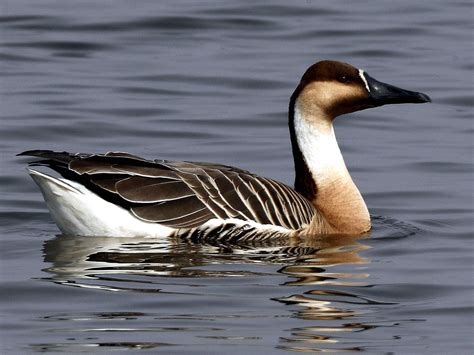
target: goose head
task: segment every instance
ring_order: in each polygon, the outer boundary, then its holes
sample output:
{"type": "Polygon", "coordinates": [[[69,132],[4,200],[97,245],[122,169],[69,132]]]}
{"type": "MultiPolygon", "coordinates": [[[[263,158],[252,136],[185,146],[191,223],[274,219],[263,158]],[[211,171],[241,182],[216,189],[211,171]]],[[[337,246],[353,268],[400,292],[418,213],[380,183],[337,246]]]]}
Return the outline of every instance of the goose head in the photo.
{"type": "Polygon", "coordinates": [[[292,97],[292,104],[297,105],[299,110],[309,115],[327,118],[331,120],[340,115],[365,109],[390,104],[415,103],[424,103],[432,101],[426,94],[407,90],[379,81],[373,78],[364,71],[342,62],[325,60],[318,62],[307,69],[292,97]]]}
{"type": "Polygon", "coordinates": [[[374,79],[364,71],[345,63],[334,61],[321,61],[308,68],[291,97],[289,111],[289,127],[295,166],[295,189],[313,203],[325,222],[315,224],[314,231],[329,230],[347,233],[361,233],[370,229],[370,216],[366,205],[360,193],[349,174],[335,136],[333,125],[334,118],[340,115],[365,109],[390,104],[413,103],[423,103],[432,101],[423,93],[402,89],[374,79]],[[330,225],[325,229],[320,225],[330,225]]]}

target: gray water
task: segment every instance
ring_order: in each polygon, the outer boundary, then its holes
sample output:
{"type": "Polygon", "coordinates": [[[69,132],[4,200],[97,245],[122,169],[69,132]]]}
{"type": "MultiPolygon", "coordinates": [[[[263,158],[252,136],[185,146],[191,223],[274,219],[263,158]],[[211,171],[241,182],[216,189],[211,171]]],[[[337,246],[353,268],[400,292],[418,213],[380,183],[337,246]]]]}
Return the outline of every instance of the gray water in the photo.
{"type": "Polygon", "coordinates": [[[473,116],[473,6],[471,1],[274,1],[270,2],[238,1],[217,2],[173,1],[3,1],[0,6],[1,66],[1,198],[0,207],[1,241],[1,353],[6,354],[57,352],[222,354],[346,351],[377,353],[432,353],[469,354],[473,347],[473,116]],[[292,185],[293,166],[287,129],[287,101],[305,68],[321,59],[338,59],[360,67],[379,80],[431,95],[433,104],[388,106],[338,118],[335,129],[346,161],[374,217],[374,229],[369,237],[322,237],[300,243],[251,245],[193,244],[175,240],[100,238],[73,238],[61,235],[51,220],[38,189],[25,172],[25,160],[14,155],[26,149],[49,149],[86,152],[126,151],[149,158],[207,161],[231,164],[292,185]]]}

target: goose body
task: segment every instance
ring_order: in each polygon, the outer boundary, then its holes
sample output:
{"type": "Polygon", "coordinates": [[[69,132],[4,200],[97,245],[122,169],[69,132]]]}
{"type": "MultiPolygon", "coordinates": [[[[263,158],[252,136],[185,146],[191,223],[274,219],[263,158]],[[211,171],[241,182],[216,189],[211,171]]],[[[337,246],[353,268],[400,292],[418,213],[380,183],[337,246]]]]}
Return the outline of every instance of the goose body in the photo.
{"type": "Polygon", "coordinates": [[[371,229],[370,217],[363,198],[351,178],[337,143],[332,123],[336,116],[362,109],[394,103],[420,103],[430,101],[429,97],[421,93],[404,90],[375,80],[362,71],[344,63],[332,61],[322,61],[313,65],[306,71],[291,98],[289,108],[289,126],[295,165],[295,184],[294,189],[272,179],[259,176],[238,168],[210,163],[149,160],[126,153],[114,152],[103,154],[75,154],[42,150],[27,151],[19,154],[41,158],[30,165],[48,166],[62,177],[55,177],[30,168],[29,173],[40,188],[53,218],[63,234],[83,236],[143,236],[162,237],[174,235],[193,238],[259,239],[324,234],[363,234],[371,229]]]}

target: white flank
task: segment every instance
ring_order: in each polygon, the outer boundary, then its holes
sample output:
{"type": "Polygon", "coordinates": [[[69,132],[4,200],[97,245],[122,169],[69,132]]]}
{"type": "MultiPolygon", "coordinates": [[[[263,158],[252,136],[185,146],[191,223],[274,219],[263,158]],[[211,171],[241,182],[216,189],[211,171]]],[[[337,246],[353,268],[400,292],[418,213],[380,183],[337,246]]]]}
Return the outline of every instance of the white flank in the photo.
{"type": "MultiPolygon", "coordinates": [[[[32,169],[28,169],[30,175],[41,189],[44,199],[53,219],[63,234],[70,236],[96,236],[119,237],[165,237],[173,234],[178,230],[155,223],[151,223],[141,220],[125,209],[103,199],[82,185],[70,180],[56,178],[32,169]]],[[[254,221],[237,219],[222,219],[214,218],[204,223],[199,229],[213,228],[226,223],[245,228],[254,228],[264,231],[275,231],[289,233],[288,229],[280,226],[260,224],[254,221]]]]}
{"type": "Polygon", "coordinates": [[[170,235],[174,229],[154,223],[150,223],[139,220],[128,211],[121,207],[108,202],[78,183],[65,179],[59,179],[34,170],[28,169],[31,176],[40,188],[53,219],[63,234],[73,236],[105,236],[128,237],[140,236],[163,237],[170,235]]]}
{"type": "Polygon", "coordinates": [[[312,124],[308,120],[304,118],[298,107],[298,102],[296,102],[294,110],[294,124],[297,141],[306,163],[317,183],[330,182],[334,180],[334,176],[348,174],[344,160],[337,142],[332,124],[328,123],[324,126],[319,127],[316,123],[312,124]]]}
{"type": "Polygon", "coordinates": [[[360,69],[359,70],[359,75],[364,83],[366,88],[369,93],[370,93],[370,89],[368,84],[367,79],[366,79],[364,70],[360,69]]]}

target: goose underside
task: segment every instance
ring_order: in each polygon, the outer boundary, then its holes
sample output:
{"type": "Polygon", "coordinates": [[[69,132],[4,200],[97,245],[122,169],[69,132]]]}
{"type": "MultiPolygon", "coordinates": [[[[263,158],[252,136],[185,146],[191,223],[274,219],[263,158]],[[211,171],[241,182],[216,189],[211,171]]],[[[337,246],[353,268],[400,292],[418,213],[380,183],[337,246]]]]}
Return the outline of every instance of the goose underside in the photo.
{"type": "Polygon", "coordinates": [[[64,152],[40,151],[30,151],[20,154],[42,158],[29,166],[46,166],[56,171],[66,179],[44,178],[42,173],[31,174],[42,190],[53,217],[63,233],[72,234],[83,232],[94,235],[109,235],[107,228],[94,226],[98,219],[107,219],[105,225],[112,229],[115,235],[122,233],[129,235],[141,228],[140,234],[161,235],[177,234],[184,238],[206,238],[210,235],[225,235],[229,238],[255,238],[259,231],[270,237],[274,238],[298,229],[310,222],[314,212],[313,206],[303,197],[287,186],[272,180],[260,177],[243,170],[223,165],[159,160],[151,161],[125,153],[109,153],[102,155],[72,154],[64,152]],[[138,228],[116,227],[126,220],[138,228]],[[64,184],[73,188],[65,194],[64,184]],[[72,228],[73,224],[93,225],[72,228]],[[62,191],[52,191],[45,193],[48,188],[62,191]],[[66,216],[69,221],[61,220],[66,216]],[[59,181],[55,187],[54,180],[59,181]]]}

